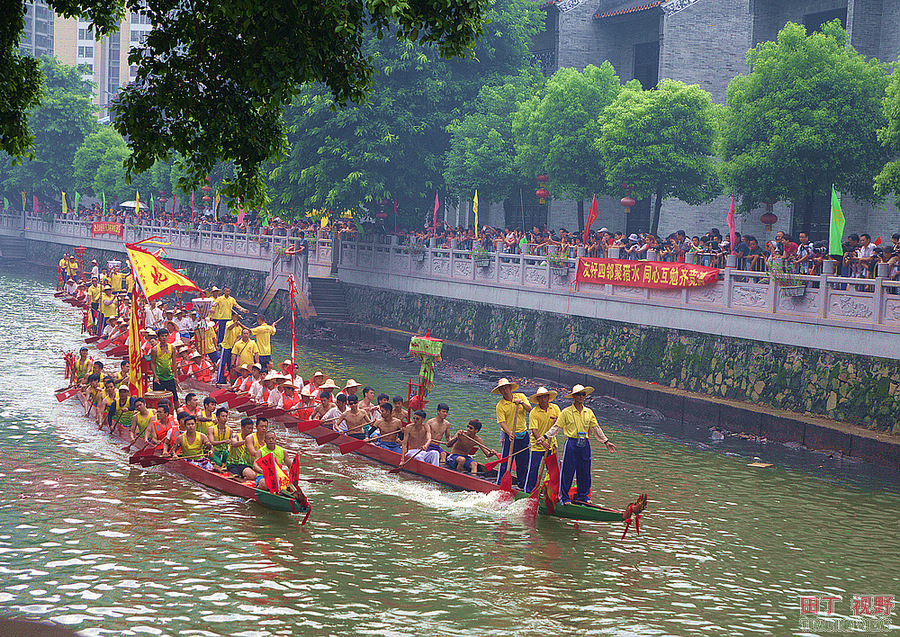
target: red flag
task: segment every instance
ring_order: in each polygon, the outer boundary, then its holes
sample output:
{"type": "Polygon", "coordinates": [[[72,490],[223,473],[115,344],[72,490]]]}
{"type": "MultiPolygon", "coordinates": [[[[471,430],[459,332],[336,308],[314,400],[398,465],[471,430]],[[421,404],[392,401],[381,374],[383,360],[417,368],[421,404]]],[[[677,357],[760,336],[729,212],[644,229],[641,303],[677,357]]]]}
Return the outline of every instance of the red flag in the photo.
{"type": "Polygon", "coordinates": [[[33,211],[36,215],[41,213],[41,208],[37,195],[33,195],[33,211]]]}
{"type": "Polygon", "coordinates": [[[275,464],[274,456],[272,453],[268,453],[257,461],[262,470],[266,486],[271,493],[280,493],[279,481],[275,464]]]}
{"type": "Polygon", "coordinates": [[[397,219],[397,200],[396,193],[394,193],[393,201],[393,205],[395,220],[395,225],[394,232],[395,236],[398,232],[397,219]]]}
{"type": "Polygon", "coordinates": [[[291,341],[291,359],[289,374],[294,377],[296,368],[295,361],[296,340],[295,333],[295,297],[296,291],[295,282],[292,274],[288,276],[289,299],[290,305],[290,319],[291,341]]]}
{"type": "Polygon", "coordinates": [[[436,232],[437,224],[437,214],[439,207],[438,191],[436,191],[434,206],[433,223],[433,228],[436,232]]]}
{"type": "Polygon", "coordinates": [[[583,236],[583,243],[586,247],[589,241],[590,231],[591,224],[598,218],[598,206],[596,196],[594,196],[592,202],[583,236]]]}
{"type": "Polygon", "coordinates": [[[880,236],[874,241],[874,245],[877,246],[879,246],[882,242],[882,237],[880,236]]]}
{"type": "Polygon", "coordinates": [[[195,220],[195,194],[192,190],[191,195],[192,216],[192,220],[195,220]]]}
{"type": "Polygon", "coordinates": [[[730,249],[733,254],[736,248],[735,217],[735,200],[732,195],[729,211],[726,220],[729,230],[730,249]]]}

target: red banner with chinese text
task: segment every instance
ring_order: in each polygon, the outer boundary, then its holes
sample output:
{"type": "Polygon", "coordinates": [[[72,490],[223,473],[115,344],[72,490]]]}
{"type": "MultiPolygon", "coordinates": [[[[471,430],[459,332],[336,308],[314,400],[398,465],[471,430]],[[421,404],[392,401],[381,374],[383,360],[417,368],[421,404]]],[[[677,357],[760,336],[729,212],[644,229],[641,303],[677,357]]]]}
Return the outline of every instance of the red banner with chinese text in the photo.
{"type": "Polygon", "coordinates": [[[654,261],[641,261],[597,258],[579,258],[576,279],[577,283],[606,284],[661,289],[675,289],[704,286],[716,282],[719,272],[717,268],[686,264],[654,261]]]}
{"type": "Polygon", "coordinates": [[[124,229],[123,223],[99,221],[100,222],[93,222],[91,231],[92,235],[101,234],[111,234],[119,237],[123,237],[123,227],[124,229]]]}

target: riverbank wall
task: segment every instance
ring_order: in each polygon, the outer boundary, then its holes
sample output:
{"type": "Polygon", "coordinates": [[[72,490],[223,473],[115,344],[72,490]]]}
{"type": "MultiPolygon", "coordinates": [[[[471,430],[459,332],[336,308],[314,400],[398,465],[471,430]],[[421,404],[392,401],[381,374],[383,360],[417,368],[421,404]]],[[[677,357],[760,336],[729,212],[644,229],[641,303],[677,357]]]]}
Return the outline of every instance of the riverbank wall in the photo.
{"type": "MultiPolygon", "coordinates": [[[[772,442],[798,444],[812,450],[838,455],[846,459],[862,460],[900,471],[900,442],[895,435],[807,414],[803,415],[784,410],[722,397],[715,397],[599,371],[585,366],[558,361],[528,353],[517,353],[476,346],[466,342],[444,340],[442,359],[449,362],[463,357],[480,367],[511,370],[522,376],[569,387],[579,383],[593,386],[598,394],[637,406],[654,410],[667,418],[680,423],[682,437],[709,435],[709,428],[714,426],[729,432],[745,434],[772,442]]],[[[340,326],[341,337],[365,342],[386,341],[394,348],[403,351],[408,347],[410,338],[415,332],[364,323],[345,323],[340,326]]]]}
{"type": "MultiPolygon", "coordinates": [[[[368,287],[344,284],[352,321],[421,334],[428,330],[436,337],[498,352],[534,355],[601,373],[606,373],[680,391],[693,392],[714,401],[722,399],[747,403],[749,408],[770,408],[854,424],[865,428],[895,434],[900,431],[900,361],[729,337],[532,310],[518,309],[451,298],[373,289],[368,287]]],[[[748,424],[747,433],[759,427],[748,424]]],[[[704,405],[702,413],[708,414],[710,408],[704,405]]],[[[692,404],[687,411],[701,408],[692,404]]],[[[630,402],[645,404],[645,399],[630,402]]]]}

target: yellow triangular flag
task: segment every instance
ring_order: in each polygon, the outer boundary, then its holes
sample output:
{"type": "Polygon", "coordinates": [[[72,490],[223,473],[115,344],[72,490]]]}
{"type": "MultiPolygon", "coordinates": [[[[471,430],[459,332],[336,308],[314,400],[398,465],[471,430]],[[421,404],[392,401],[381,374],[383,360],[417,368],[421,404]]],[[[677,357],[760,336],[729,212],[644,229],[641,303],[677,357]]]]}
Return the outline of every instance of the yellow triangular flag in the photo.
{"type": "Polygon", "coordinates": [[[478,206],[478,196],[477,191],[475,191],[473,208],[474,212],[475,234],[475,238],[478,238],[479,232],[478,206]]]}

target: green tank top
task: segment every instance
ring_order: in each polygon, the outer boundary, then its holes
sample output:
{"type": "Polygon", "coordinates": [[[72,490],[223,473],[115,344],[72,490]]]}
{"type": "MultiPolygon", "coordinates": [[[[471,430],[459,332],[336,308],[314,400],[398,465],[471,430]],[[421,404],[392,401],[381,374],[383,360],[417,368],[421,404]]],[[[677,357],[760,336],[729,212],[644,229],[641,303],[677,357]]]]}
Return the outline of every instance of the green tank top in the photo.
{"type": "Polygon", "coordinates": [[[203,444],[201,435],[199,432],[195,432],[195,439],[192,444],[188,441],[186,433],[182,434],[181,441],[182,457],[186,458],[197,459],[201,456],[203,444]]]}
{"type": "Polygon", "coordinates": [[[229,445],[229,449],[228,464],[235,464],[252,465],[252,462],[250,462],[246,447],[243,445],[239,447],[236,447],[229,445]]]}
{"type": "Polygon", "coordinates": [[[262,457],[269,454],[273,455],[276,461],[279,466],[283,466],[285,453],[283,448],[276,445],[275,450],[270,450],[266,447],[262,447],[262,457]]]}
{"type": "Polygon", "coordinates": [[[173,351],[170,346],[165,352],[161,349],[160,345],[156,345],[156,356],[155,369],[156,375],[160,381],[165,381],[172,380],[174,377],[172,369],[172,357],[173,351]]]}

